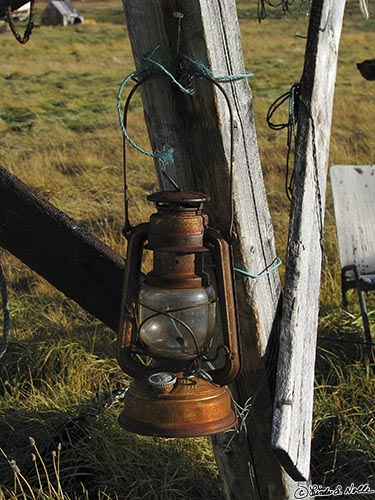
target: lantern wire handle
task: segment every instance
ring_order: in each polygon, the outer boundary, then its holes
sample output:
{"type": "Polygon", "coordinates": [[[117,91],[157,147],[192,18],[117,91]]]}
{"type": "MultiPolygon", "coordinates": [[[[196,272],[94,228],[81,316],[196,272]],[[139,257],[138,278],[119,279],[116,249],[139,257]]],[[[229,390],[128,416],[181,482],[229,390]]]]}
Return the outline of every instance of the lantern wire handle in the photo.
{"type": "Polygon", "coordinates": [[[182,191],[178,184],[163,170],[162,172],[161,172],[164,176],[172,185],[176,190],[176,191],[180,192],[182,191]]]}
{"type": "MultiPolygon", "coordinates": [[[[130,221],[129,214],[129,201],[127,179],[127,143],[129,140],[123,133],[123,170],[125,206],[125,224],[123,232],[125,238],[129,236],[133,227],[130,221]]],[[[132,78],[135,83],[134,87],[130,91],[125,103],[123,117],[123,126],[126,131],[127,118],[129,111],[130,103],[135,93],[143,83],[154,77],[162,75],[164,74],[161,72],[146,74],[141,80],[137,80],[135,76],[132,78]]],[[[181,191],[181,189],[175,181],[163,170],[161,170],[161,174],[169,181],[176,191],[181,191]]],[[[155,157],[153,153],[149,155],[155,157]]]]}
{"type": "MultiPolygon", "coordinates": [[[[127,180],[127,140],[124,134],[123,136],[123,171],[124,193],[125,224],[123,231],[124,236],[127,237],[130,235],[132,227],[129,217],[129,200],[127,180]]],[[[133,81],[135,81],[135,85],[130,91],[124,106],[123,121],[124,128],[126,129],[127,123],[127,118],[129,110],[130,103],[133,96],[139,87],[146,81],[151,77],[157,75],[149,75],[141,80],[137,80],[134,75],[133,81]]]]}
{"type": "MultiPolygon", "coordinates": [[[[233,180],[234,176],[234,120],[233,109],[228,94],[221,84],[217,80],[206,73],[206,72],[191,74],[194,79],[202,79],[208,81],[218,88],[222,94],[228,107],[230,123],[230,155],[229,159],[230,169],[229,173],[230,211],[230,216],[228,228],[228,236],[230,243],[237,239],[237,235],[235,230],[234,217],[234,184],[233,180]]],[[[129,201],[127,179],[127,143],[129,139],[123,134],[123,168],[125,207],[125,226],[123,232],[126,238],[130,235],[132,227],[129,217],[129,201]]],[[[123,126],[126,131],[127,118],[131,101],[135,93],[141,85],[153,77],[160,76],[164,74],[161,70],[160,72],[146,74],[141,80],[137,80],[135,74],[132,78],[135,83],[134,87],[130,91],[125,103],[123,117],[123,126]]],[[[172,185],[178,191],[182,190],[175,181],[162,169],[161,173],[172,185]]]]}

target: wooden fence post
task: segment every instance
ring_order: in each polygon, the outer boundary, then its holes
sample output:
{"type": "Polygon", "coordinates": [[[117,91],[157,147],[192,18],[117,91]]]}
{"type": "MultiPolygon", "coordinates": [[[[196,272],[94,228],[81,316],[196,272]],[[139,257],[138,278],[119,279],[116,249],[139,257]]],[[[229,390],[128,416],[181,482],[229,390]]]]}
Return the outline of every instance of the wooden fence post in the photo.
{"type": "Polygon", "coordinates": [[[334,90],[339,43],[346,0],[313,0],[303,75],[301,81],[301,92],[299,100],[298,133],[295,158],[294,189],[291,211],[281,332],[272,439],[272,444],[279,458],[293,478],[300,480],[309,478],[313,403],[314,371],[319,302],[320,280],[323,245],[323,232],[327,170],[334,90]]]}
{"type": "MultiPolygon", "coordinates": [[[[227,498],[233,499],[276,500],[292,498],[297,485],[284,473],[271,449],[272,400],[268,386],[268,374],[265,362],[266,353],[274,343],[270,341],[272,331],[277,332],[279,315],[280,287],[278,272],[273,272],[258,281],[238,274],[237,282],[242,354],[242,374],[232,388],[235,399],[242,406],[251,401],[250,413],[240,432],[235,435],[220,435],[214,439],[214,450],[223,479],[227,498]]],[[[204,81],[197,83],[195,96],[184,96],[166,75],[149,81],[142,86],[142,99],[153,151],[160,150],[167,145],[175,149],[175,164],[167,169],[168,174],[184,189],[196,189],[210,194],[213,200],[209,207],[211,219],[219,227],[228,228],[230,209],[229,176],[230,164],[230,132],[228,108],[224,98],[211,83],[204,81]]],[[[176,69],[176,47],[179,42],[179,51],[210,68],[214,76],[244,74],[244,67],[235,0],[153,0],[123,0],[129,34],[137,69],[144,67],[146,54],[153,53],[153,57],[171,71],[176,69]],[[180,21],[175,12],[180,12],[184,15],[180,21]]],[[[234,114],[235,142],[234,184],[236,229],[239,237],[235,246],[235,267],[257,274],[271,264],[276,258],[272,226],[268,209],[259,158],[252,108],[252,97],[246,78],[225,84],[234,114]]]]}
{"type": "Polygon", "coordinates": [[[79,224],[45,200],[7,170],[0,166],[0,246],[6,249],[61,291],[114,330],[118,331],[118,320],[120,312],[121,295],[124,267],[124,259],[87,231],[81,228],[79,224]]]}
{"type": "MultiPolygon", "coordinates": [[[[337,52],[345,0],[313,0],[305,69],[303,74],[296,159],[295,190],[292,211],[285,302],[283,316],[281,352],[276,393],[273,446],[294,478],[308,477],[309,438],[305,432],[311,424],[311,411],[301,412],[302,402],[312,408],[313,356],[305,357],[307,350],[314,350],[317,315],[327,155],[337,52]],[[310,367],[307,379],[300,376],[305,362],[310,367]],[[308,311],[310,323],[304,321],[308,311]],[[294,425],[301,417],[301,425],[294,425]]],[[[238,303],[241,329],[242,373],[231,389],[237,402],[248,410],[238,433],[217,436],[214,440],[214,449],[228,499],[277,500],[292,498],[298,485],[282,469],[271,448],[272,398],[269,387],[269,379],[280,321],[280,283],[275,271],[258,280],[239,274],[237,278],[238,303]]],[[[121,259],[98,241],[76,227],[73,221],[18,184],[16,180],[2,170],[0,187],[8,201],[4,206],[0,235],[1,244],[113,328],[119,300],[119,278],[123,263],[121,259]],[[21,205],[15,207],[14,225],[21,229],[31,212],[25,216],[22,211],[29,206],[51,231],[37,233],[44,242],[47,256],[49,244],[55,249],[63,241],[61,230],[74,245],[75,258],[83,259],[76,270],[58,248],[51,266],[39,257],[39,238],[29,233],[33,245],[29,247],[24,233],[15,238],[7,206],[13,203],[12,192],[20,196],[21,205]],[[93,284],[98,296],[87,302],[85,293],[71,285],[80,269],[87,273],[86,290],[93,284]],[[113,308],[101,307],[100,293],[106,290],[118,299],[113,308]],[[65,263],[66,277],[62,271],[55,276],[53,269],[58,259],[65,263]],[[107,288],[108,272],[113,274],[114,284],[107,288]]],[[[225,97],[208,81],[196,82],[196,95],[184,96],[166,75],[148,82],[141,91],[153,151],[168,145],[175,149],[175,160],[167,173],[185,189],[196,189],[211,194],[210,216],[215,225],[227,230],[230,222],[230,119],[225,97]]],[[[129,31],[137,68],[144,66],[144,56],[152,51],[163,65],[177,74],[175,54],[177,49],[212,70],[214,76],[242,75],[244,71],[235,0],[123,0],[129,31]]],[[[246,79],[225,83],[233,112],[235,133],[234,210],[236,230],[239,237],[234,248],[236,267],[255,274],[269,266],[276,258],[272,229],[263,183],[252,110],[252,97],[246,79]]]]}

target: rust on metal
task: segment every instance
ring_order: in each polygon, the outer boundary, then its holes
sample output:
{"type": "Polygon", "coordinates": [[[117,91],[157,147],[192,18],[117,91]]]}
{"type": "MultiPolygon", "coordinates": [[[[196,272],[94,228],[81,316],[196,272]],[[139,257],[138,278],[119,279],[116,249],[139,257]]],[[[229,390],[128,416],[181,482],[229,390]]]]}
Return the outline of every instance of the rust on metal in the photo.
{"type": "Polygon", "coordinates": [[[206,245],[211,247],[215,262],[217,262],[216,269],[217,285],[219,289],[219,295],[221,298],[219,304],[222,321],[222,329],[224,342],[228,349],[225,358],[225,363],[222,368],[209,371],[215,383],[222,385],[226,385],[234,381],[240,372],[241,366],[241,361],[238,328],[238,323],[235,292],[234,279],[232,271],[232,249],[220,232],[213,229],[208,229],[205,233],[205,241],[206,245]]]}
{"type": "Polygon", "coordinates": [[[195,376],[186,378],[183,373],[179,373],[173,389],[167,393],[155,393],[149,383],[147,377],[138,378],[127,392],[124,401],[124,409],[119,418],[120,425],[126,429],[139,434],[163,437],[192,437],[216,434],[232,428],[236,422],[236,417],[231,406],[231,399],[229,391],[224,387],[217,386],[206,380],[195,376]]]}
{"type": "Polygon", "coordinates": [[[209,199],[209,197],[201,193],[182,192],[174,191],[167,191],[165,192],[159,192],[148,196],[148,200],[156,203],[157,213],[153,214],[150,219],[150,225],[147,248],[160,251],[189,253],[196,252],[201,252],[206,250],[203,244],[203,236],[206,219],[202,212],[203,203],[209,199]]]}
{"type": "Polygon", "coordinates": [[[231,428],[237,420],[231,406],[230,394],[223,386],[233,381],[239,372],[240,366],[231,246],[219,231],[208,229],[208,220],[202,204],[210,198],[202,193],[186,193],[178,191],[154,193],[148,199],[156,203],[157,212],[151,215],[149,223],[132,228],[128,241],[122,311],[120,323],[117,354],[120,365],[124,371],[135,378],[125,398],[125,406],[119,422],[125,428],[136,433],[168,437],[182,437],[214,434],[231,428]],[[153,269],[142,280],[145,286],[155,287],[155,291],[201,289],[210,286],[210,278],[204,267],[204,255],[210,253],[215,268],[217,291],[207,302],[187,305],[169,304],[167,309],[141,303],[138,296],[140,287],[142,254],[144,247],[153,251],[153,269]],[[218,300],[222,323],[224,360],[222,366],[204,372],[212,381],[196,376],[210,349],[213,331],[202,341],[198,341],[194,327],[181,315],[198,307],[208,307],[218,300]],[[150,318],[169,318],[176,329],[181,328],[193,344],[188,351],[178,350],[171,352],[150,346],[142,338],[141,330],[150,318]],[[149,384],[149,377],[162,372],[176,374],[177,379],[174,385],[155,390],[155,385],[149,384]],[[146,365],[141,361],[146,356],[151,357],[151,364],[146,365]],[[146,308],[150,315],[141,316],[146,308]]]}

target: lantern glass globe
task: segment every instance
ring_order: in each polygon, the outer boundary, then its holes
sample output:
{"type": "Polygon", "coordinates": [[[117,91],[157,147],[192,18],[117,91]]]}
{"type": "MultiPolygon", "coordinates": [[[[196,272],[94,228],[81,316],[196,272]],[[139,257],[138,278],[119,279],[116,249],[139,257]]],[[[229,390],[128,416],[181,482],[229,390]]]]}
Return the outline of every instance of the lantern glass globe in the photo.
{"type": "Polygon", "coordinates": [[[188,289],[161,288],[144,284],[140,286],[139,303],[140,339],[149,354],[156,357],[176,359],[190,357],[196,357],[209,348],[210,342],[214,333],[216,314],[215,292],[211,286],[188,289]]]}

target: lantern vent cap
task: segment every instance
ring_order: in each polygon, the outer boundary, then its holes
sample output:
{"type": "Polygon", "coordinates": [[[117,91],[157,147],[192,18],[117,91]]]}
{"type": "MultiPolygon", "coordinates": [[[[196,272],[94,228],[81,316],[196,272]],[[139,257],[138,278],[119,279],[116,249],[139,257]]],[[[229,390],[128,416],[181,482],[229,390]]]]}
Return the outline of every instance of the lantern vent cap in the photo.
{"type": "Polygon", "coordinates": [[[211,200],[210,196],[203,193],[198,192],[182,191],[162,191],[153,193],[147,197],[148,200],[157,204],[176,205],[187,205],[185,206],[201,204],[211,200]]]}

